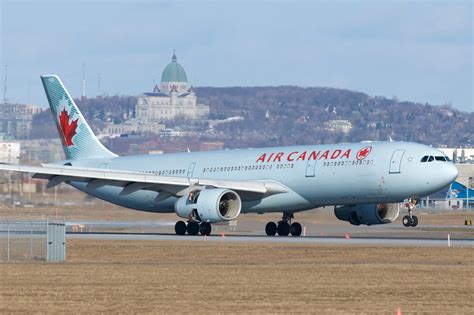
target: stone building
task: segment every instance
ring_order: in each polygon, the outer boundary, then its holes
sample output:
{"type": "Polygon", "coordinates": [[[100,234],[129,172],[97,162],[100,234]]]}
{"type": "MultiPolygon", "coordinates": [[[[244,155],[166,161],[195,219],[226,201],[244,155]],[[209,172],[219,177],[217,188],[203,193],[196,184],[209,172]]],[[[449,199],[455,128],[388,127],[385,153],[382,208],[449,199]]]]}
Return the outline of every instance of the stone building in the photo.
{"type": "Polygon", "coordinates": [[[180,118],[190,120],[203,120],[208,118],[209,112],[209,106],[202,104],[198,104],[196,95],[193,87],[188,87],[187,75],[183,67],[177,61],[177,57],[173,53],[172,62],[166,66],[162,73],[160,86],[155,85],[153,92],[145,93],[139,96],[136,107],[136,119],[141,122],[146,124],[163,122],[180,118]]]}
{"type": "Polygon", "coordinates": [[[341,132],[345,134],[349,133],[352,128],[352,125],[350,121],[346,120],[330,120],[324,123],[324,125],[326,130],[336,132],[341,132]]]}

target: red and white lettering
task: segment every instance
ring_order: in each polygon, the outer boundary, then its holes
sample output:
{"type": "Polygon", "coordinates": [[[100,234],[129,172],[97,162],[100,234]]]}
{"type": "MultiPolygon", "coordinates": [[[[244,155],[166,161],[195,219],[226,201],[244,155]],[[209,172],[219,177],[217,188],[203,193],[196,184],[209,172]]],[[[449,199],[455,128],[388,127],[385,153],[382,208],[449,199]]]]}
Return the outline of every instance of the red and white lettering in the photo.
{"type": "Polygon", "coordinates": [[[306,157],[306,153],[308,152],[305,151],[303,152],[298,156],[297,161],[302,160],[304,161],[306,157]]]}
{"type": "Polygon", "coordinates": [[[267,161],[268,162],[270,162],[272,157],[273,157],[274,153],[271,153],[268,158],[267,161]]]}
{"type": "Polygon", "coordinates": [[[312,151],[308,159],[309,160],[316,160],[320,152],[321,151],[312,151]]]}
{"type": "Polygon", "coordinates": [[[336,159],[342,152],[342,151],[338,149],[334,151],[331,156],[330,159],[336,159]]]}
{"type": "Polygon", "coordinates": [[[281,162],[281,158],[284,154],[284,152],[280,152],[276,154],[274,160],[273,158],[273,162],[277,162],[275,161],[281,162]]]}
{"type": "Polygon", "coordinates": [[[323,158],[327,159],[329,154],[329,150],[326,150],[320,157],[319,159],[322,159],[323,158]]]}
{"type": "Polygon", "coordinates": [[[348,149],[348,150],[344,152],[344,153],[341,157],[341,159],[345,157],[345,158],[349,158],[350,156],[351,149],[348,149]]]}
{"type": "Polygon", "coordinates": [[[294,161],[294,158],[291,156],[298,154],[298,151],[293,151],[295,152],[292,152],[288,155],[287,160],[290,161],[294,161]]]}
{"type": "Polygon", "coordinates": [[[256,163],[260,162],[259,161],[263,163],[264,162],[265,162],[266,153],[264,153],[257,159],[256,163]]]}

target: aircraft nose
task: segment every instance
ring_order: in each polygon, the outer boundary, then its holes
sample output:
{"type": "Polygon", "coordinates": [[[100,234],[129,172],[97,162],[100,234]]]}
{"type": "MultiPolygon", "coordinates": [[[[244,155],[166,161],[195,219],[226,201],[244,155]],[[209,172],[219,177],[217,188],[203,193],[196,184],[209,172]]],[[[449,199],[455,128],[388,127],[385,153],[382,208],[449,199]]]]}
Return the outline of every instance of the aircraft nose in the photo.
{"type": "Polygon", "coordinates": [[[443,173],[444,174],[446,179],[448,182],[448,184],[452,183],[457,177],[459,172],[456,166],[455,165],[450,163],[451,164],[446,164],[444,168],[443,173]]]}

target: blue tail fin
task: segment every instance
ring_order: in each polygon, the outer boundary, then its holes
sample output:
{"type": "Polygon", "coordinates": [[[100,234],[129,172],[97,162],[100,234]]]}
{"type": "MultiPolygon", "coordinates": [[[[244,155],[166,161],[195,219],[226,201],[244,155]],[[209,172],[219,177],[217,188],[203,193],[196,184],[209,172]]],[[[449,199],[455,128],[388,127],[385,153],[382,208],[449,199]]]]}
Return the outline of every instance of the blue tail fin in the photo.
{"type": "Polygon", "coordinates": [[[80,159],[101,158],[109,158],[117,156],[102,145],[94,134],[58,76],[54,75],[40,76],[47,96],[51,111],[52,111],[63,147],[67,159],[76,160],[80,159]]]}

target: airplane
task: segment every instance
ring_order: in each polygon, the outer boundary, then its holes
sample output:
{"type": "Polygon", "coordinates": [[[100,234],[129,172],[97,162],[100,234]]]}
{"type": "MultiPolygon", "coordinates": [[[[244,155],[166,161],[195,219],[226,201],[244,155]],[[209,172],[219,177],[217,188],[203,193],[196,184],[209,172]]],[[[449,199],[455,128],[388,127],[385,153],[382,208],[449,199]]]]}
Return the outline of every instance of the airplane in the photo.
{"type": "Polygon", "coordinates": [[[63,147],[66,159],[37,166],[0,164],[0,170],[33,173],[33,178],[48,180],[47,188],[53,187],[61,183],[65,183],[85,193],[117,205],[137,210],[161,213],[176,213],[182,220],[175,222],[176,235],[211,235],[212,224],[223,224],[236,219],[240,214],[282,212],[282,219],[278,222],[268,222],[264,228],[267,236],[301,236],[303,226],[294,220],[295,213],[325,206],[333,206],[335,216],[354,225],[374,225],[391,223],[399,216],[401,204],[405,199],[408,213],[402,220],[404,227],[416,227],[418,219],[413,213],[418,199],[431,194],[450,184],[458,176],[458,170],[443,153],[433,148],[418,143],[389,141],[258,148],[200,152],[191,152],[150,155],[118,156],[107,149],[96,137],[58,76],[45,74],[41,78],[63,147]]]}

